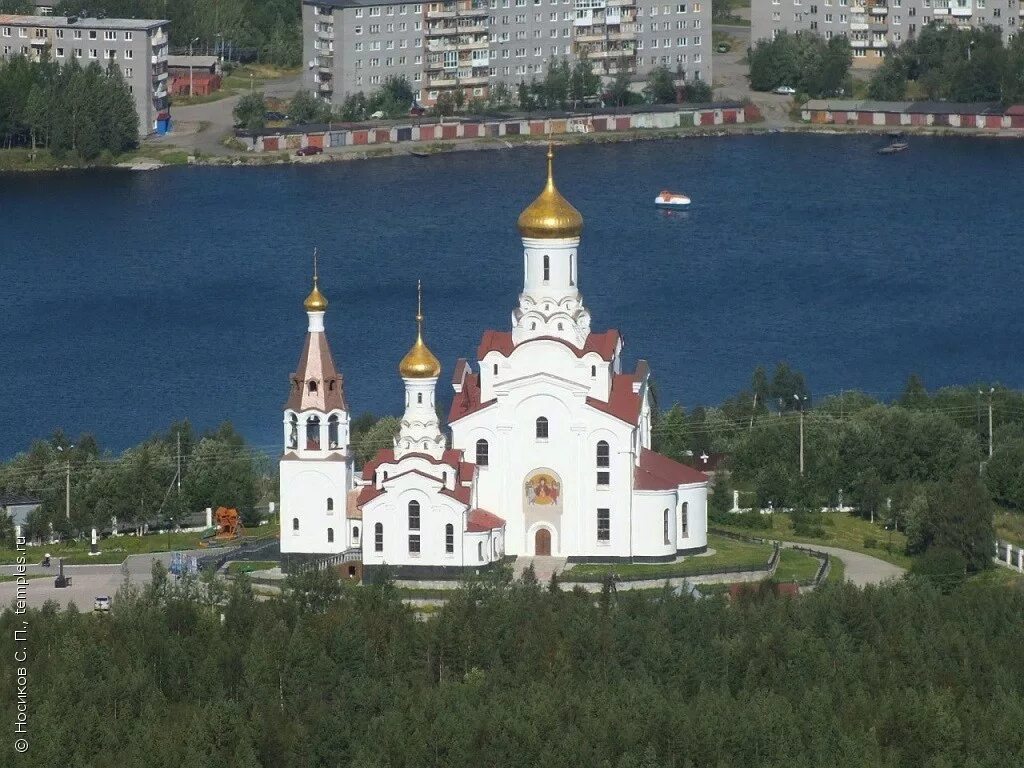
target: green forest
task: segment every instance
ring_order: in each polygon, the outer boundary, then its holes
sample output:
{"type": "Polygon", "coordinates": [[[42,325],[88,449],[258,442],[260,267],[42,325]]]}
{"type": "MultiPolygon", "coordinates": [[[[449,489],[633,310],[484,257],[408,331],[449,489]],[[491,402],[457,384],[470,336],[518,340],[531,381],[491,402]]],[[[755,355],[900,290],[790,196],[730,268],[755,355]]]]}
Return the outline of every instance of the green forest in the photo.
{"type": "Polygon", "coordinates": [[[120,591],[108,616],[47,607],[18,616],[8,609],[0,618],[0,700],[7,723],[14,721],[13,629],[27,621],[30,750],[16,764],[30,766],[243,768],[374,767],[629,768],[720,766],[940,768],[1016,765],[1024,758],[1024,653],[1024,591],[970,583],[947,594],[913,578],[889,587],[863,589],[837,584],[796,599],[772,597],[767,591],[729,603],[722,596],[698,600],[666,591],[591,594],[553,591],[535,583],[470,583],[428,618],[417,617],[388,582],[355,589],[322,574],[303,575],[281,598],[256,601],[246,580],[226,588],[185,581],[174,584],[160,570],[150,587],[120,591]]]}
{"type": "Polygon", "coordinates": [[[58,159],[71,155],[90,161],[105,153],[117,155],[137,146],[139,137],[138,117],[132,96],[118,66],[112,63],[104,70],[96,61],[83,68],[74,57],[63,66],[51,61],[31,62],[20,55],[0,63],[0,146],[7,148],[14,146],[49,149],[58,159]]]}

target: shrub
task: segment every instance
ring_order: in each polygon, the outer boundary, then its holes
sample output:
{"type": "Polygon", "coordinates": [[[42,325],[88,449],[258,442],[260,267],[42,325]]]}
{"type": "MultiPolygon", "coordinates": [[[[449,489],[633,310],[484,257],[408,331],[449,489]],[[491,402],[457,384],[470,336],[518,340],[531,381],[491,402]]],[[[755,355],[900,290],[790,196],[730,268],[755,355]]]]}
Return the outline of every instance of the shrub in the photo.
{"type": "Polygon", "coordinates": [[[872,537],[865,537],[863,544],[864,548],[869,549],[876,548],[878,543],[876,538],[872,537]]]}

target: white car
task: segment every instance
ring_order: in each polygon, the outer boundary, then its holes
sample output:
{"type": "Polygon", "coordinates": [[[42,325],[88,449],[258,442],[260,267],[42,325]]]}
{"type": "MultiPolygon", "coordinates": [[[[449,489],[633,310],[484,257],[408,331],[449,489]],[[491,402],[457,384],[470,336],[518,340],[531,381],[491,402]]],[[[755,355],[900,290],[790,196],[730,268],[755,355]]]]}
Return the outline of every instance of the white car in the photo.
{"type": "Polygon", "coordinates": [[[105,612],[109,612],[111,609],[111,598],[108,596],[97,596],[94,601],[94,611],[105,612]]]}
{"type": "Polygon", "coordinates": [[[793,87],[782,85],[777,87],[773,91],[773,93],[781,95],[795,95],[796,91],[793,87]]]}

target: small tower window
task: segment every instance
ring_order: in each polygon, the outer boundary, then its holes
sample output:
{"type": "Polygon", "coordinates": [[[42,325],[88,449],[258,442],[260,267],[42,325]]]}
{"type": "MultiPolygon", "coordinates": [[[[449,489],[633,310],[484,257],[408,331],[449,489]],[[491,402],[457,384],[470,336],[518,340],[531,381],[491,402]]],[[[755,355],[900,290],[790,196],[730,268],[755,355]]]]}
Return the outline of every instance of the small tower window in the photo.
{"type": "Polygon", "coordinates": [[[320,446],[320,419],[316,416],[311,416],[307,419],[306,450],[319,450],[320,446]]]}
{"type": "Polygon", "coordinates": [[[596,365],[592,365],[591,368],[591,376],[592,378],[596,378],[596,365]]]}
{"type": "Polygon", "coordinates": [[[447,472],[445,471],[446,472],[442,472],[442,482],[446,487],[447,481],[447,472]]]}
{"type": "Polygon", "coordinates": [[[531,330],[536,330],[536,322],[531,322],[531,330]]]}
{"type": "Polygon", "coordinates": [[[296,414],[292,414],[290,417],[289,437],[288,442],[289,448],[296,449],[298,445],[298,422],[296,414]]]}
{"type": "Polygon", "coordinates": [[[422,393],[417,393],[417,403],[421,405],[423,401],[422,396],[423,398],[422,393]]]}
{"type": "Polygon", "coordinates": [[[536,439],[548,439],[549,435],[549,428],[548,419],[542,416],[536,419],[536,439]]]}
{"type": "Polygon", "coordinates": [[[670,545],[669,520],[670,513],[668,509],[665,509],[663,515],[663,527],[664,545],[670,545]]]}
{"type": "Polygon", "coordinates": [[[445,552],[449,554],[454,552],[454,525],[450,523],[445,526],[445,552]]]}
{"type": "Polygon", "coordinates": [[[479,466],[489,466],[489,445],[487,439],[478,439],[476,442],[476,464],[479,466]]]}
{"type": "Polygon", "coordinates": [[[299,520],[296,516],[292,521],[292,529],[295,533],[299,531],[299,520]]]}
{"type": "Polygon", "coordinates": [[[681,522],[680,535],[683,537],[688,537],[688,502],[683,502],[681,512],[681,522]]]}
{"type": "Polygon", "coordinates": [[[334,502],[332,497],[328,497],[326,503],[326,507],[328,512],[334,511],[334,502]]]}
{"type": "Polygon", "coordinates": [[[335,384],[335,380],[330,380],[328,383],[328,390],[330,391],[334,391],[335,384]]]}
{"type": "Polygon", "coordinates": [[[498,364],[494,364],[493,367],[493,375],[496,376],[498,375],[498,364]]]}
{"type": "Polygon", "coordinates": [[[352,539],[356,542],[359,538],[359,528],[355,526],[352,529],[352,539]]]}
{"type": "Polygon", "coordinates": [[[385,482],[388,478],[388,473],[387,471],[383,471],[383,479],[385,482]]]}
{"type": "Polygon", "coordinates": [[[563,329],[563,323],[559,322],[557,325],[557,329],[560,331],[564,330],[563,329]]]}
{"type": "Polygon", "coordinates": [[[570,286],[575,286],[574,277],[574,265],[575,255],[570,256],[569,265],[570,269],[569,282],[570,286]]]}
{"type": "Polygon", "coordinates": [[[316,382],[312,380],[308,382],[308,392],[313,393],[317,392],[317,384],[316,382]]]}
{"type": "Polygon", "coordinates": [[[550,260],[549,255],[545,254],[543,257],[543,280],[546,282],[550,280],[550,260]]]}
{"type": "Polygon", "coordinates": [[[327,542],[329,543],[333,543],[334,541],[334,532],[333,528],[328,528],[327,531],[327,542]]]}
{"type": "Polygon", "coordinates": [[[384,531],[382,523],[375,523],[374,534],[374,548],[375,552],[382,552],[384,544],[384,531]]]}
{"type": "Polygon", "coordinates": [[[328,441],[330,449],[336,449],[339,445],[339,419],[336,414],[330,416],[328,420],[328,441]]]}
{"type": "Polygon", "coordinates": [[[408,507],[408,524],[409,530],[420,530],[420,503],[414,500],[409,502],[408,507]]]}
{"type": "Polygon", "coordinates": [[[605,486],[609,484],[610,474],[609,470],[610,464],[610,451],[608,442],[602,440],[597,443],[596,450],[597,482],[598,486],[605,486]]]}

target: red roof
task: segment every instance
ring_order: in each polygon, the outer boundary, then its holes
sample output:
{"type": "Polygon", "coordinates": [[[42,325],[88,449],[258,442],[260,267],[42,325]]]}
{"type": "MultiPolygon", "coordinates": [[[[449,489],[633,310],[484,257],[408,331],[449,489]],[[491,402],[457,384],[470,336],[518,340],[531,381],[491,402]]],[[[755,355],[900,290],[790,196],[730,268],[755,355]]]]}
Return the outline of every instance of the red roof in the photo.
{"type": "Polygon", "coordinates": [[[368,485],[361,488],[356,499],[356,505],[360,507],[381,495],[385,492],[383,489],[379,489],[372,485],[368,485]]]}
{"type": "MultiPolygon", "coordinates": [[[[463,455],[463,451],[456,449],[446,449],[440,460],[435,459],[427,454],[415,452],[406,454],[402,457],[416,457],[424,459],[432,464],[445,464],[460,471],[460,478],[462,471],[461,467],[463,455]]],[[[362,472],[363,479],[368,480],[372,479],[374,473],[382,463],[388,464],[397,463],[393,449],[379,449],[375,457],[364,465],[362,472]]]]}
{"type": "Polygon", "coordinates": [[[490,512],[479,508],[475,508],[469,513],[467,523],[467,532],[484,532],[499,528],[503,528],[507,522],[504,519],[490,512]]]}
{"type": "Polygon", "coordinates": [[[707,476],[693,468],[643,447],[640,453],[640,461],[635,470],[634,486],[635,490],[671,490],[681,485],[707,482],[707,476]]]}
{"type": "Polygon", "coordinates": [[[449,414],[448,424],[495,403],[497,399],[492,399],[486,402],[481,402],[481,394],[479,374],[467,374],[461,392],[454,395],[449,414]]]}
{"type": "Polygon", "coordinates": [[[609,414],[631,425],[636,425],[639,420],[642,403],[641,392],[633,392],[633,386],[637,379],[635,374],[614,374],[608,402],[604,402],[592,397],[587,397],[586,401],[588,405],[598,410],[609,414]]]}
{"type": "MultiPolygon", "coordinates": [[[[593,333],[589,334],[582,350],[577,349],[563,339],[551,336],[539,336],[520,343],[520,345],[541,340],[553,341],[563,344],[572,350],[579,357],[591,352],[597,352],[605,361],[611,361],[620,341],[620,333],[616,330],[609,330],[603,333],[593,333]]],[[[477,351],[477,359],[481,361],[488,352],[496,351],[508,358],[516,346],[513,342],[511,332],[505,332],[489,330],[484,333],[477,351]]]]}

